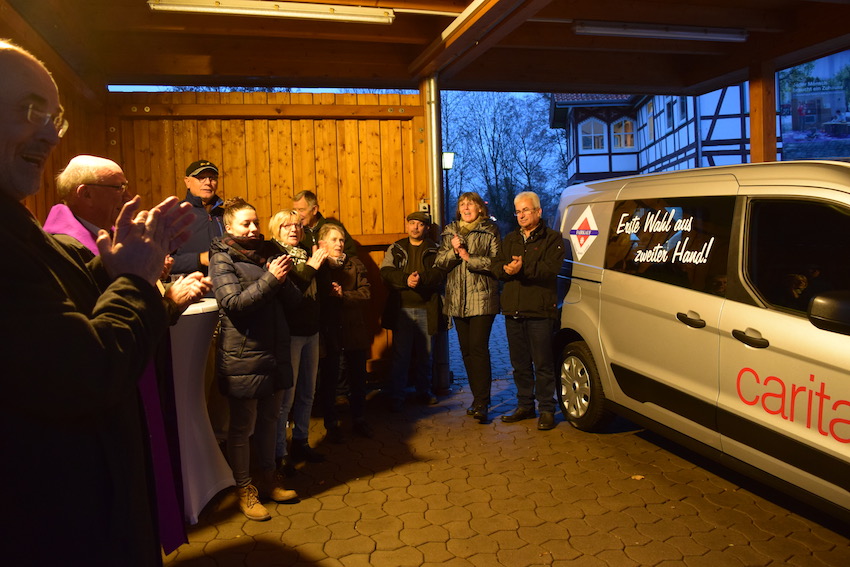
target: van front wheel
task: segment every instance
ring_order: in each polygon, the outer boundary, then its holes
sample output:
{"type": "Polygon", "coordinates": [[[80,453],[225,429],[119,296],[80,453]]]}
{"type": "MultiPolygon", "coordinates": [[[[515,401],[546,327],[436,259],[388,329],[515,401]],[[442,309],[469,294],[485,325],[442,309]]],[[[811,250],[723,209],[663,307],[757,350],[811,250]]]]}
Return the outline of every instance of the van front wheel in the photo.
{"type": "Polygon", "coordinates": [[[605,397],[594,358],[587,344],[581,340],[567,344],[564,348],[559,367],[559,377],[558,398],[562,413],[570,424],[583,431],[597,431],[604,428],[610,421],[612,416],[605,406],[605,397]]]}

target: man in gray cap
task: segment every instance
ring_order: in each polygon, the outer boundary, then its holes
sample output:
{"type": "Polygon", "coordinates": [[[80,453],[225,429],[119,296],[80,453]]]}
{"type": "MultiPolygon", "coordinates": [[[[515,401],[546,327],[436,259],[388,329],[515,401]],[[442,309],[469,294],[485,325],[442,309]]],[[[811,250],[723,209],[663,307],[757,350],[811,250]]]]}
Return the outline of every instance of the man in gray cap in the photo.
{"type": "Polygon", "coordinates": [[[192,235],[188,242],[173,254],[174,262],[172,274],[185,274],[199,271],[207,276],[209,261],[209,246],[212,239],[223,234],[223,201],[217,194],[219,171],[216,165],[207,160],[198,160],[189,165],[186,170],[184,180],[187,190],[185,201],[191,204],[195,220],[190,228],[192,235]]]}
{"type": "Polygon", "coordinates": [[[406,231],[409,236],[393,243],[386,251],[380,270],[389,292],[382,323],[383,327],[393,330],[393,361],[389,383],[390,411],[401,411],[412,362],[415,369],[415,385],[418,401],[428,404],[438,403],[431,386],[431,357],[433,337],[438,331],[442,311],[439,290],[444,278],[444,272],[434,266],[438,245],[426,235],[431,225],[431,218],[426,212],[417,211],[407,215],[406,231]]]}

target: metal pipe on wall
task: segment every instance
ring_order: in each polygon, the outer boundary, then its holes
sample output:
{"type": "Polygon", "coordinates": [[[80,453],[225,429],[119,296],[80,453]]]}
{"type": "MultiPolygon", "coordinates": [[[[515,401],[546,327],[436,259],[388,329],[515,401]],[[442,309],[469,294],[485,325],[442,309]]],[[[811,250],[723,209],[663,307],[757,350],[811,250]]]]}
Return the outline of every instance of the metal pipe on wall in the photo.
{"type": "Polygon", "coordinates": [[[442,161],[441,121],[440,97],[437,76],[433,75],[422,82],[421,91],[425,99],[427,160],[426,160],[428,172],[427,179],[432,221],[440,227],[444,225],[446,221],[444,217],[444,189],[442,185],[441,165],[442,161]]]}

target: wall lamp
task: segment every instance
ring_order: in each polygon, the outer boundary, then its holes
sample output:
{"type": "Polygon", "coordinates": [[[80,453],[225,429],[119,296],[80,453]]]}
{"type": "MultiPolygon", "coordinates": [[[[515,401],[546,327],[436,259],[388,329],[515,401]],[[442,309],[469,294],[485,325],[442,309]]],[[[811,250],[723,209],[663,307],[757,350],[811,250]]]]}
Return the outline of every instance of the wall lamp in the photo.
{"type": "Polygon", "coordinates": [[[748,37],[747,31],[742,29],[644,24],[592,21],[574,23],[574,32],[578,35],[584,35],[614,37],[648,38],[701,41],[724,42],[745,42],[748,37]]]}
{"type": "Polygon", "coordinates": [[[186,13],[219,14],[268,17],[276,17],[303,20],[327,20],[340,22],[357,23],[392,24],[395,17],[393,9],[319,4],[301,2],[250,0],[147,0],[150,10],[186,13]]]}

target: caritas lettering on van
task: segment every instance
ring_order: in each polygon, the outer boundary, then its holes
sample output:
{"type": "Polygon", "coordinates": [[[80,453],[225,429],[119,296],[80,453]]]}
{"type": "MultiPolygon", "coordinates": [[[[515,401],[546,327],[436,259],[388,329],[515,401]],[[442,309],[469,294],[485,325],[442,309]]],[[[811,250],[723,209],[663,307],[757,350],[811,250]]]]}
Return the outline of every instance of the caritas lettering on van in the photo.
{"type": "Polygon", "coordinates": [[[767,414],[779,416],[784,420],[805,425],[806,429],[815,429],[821,435],[829,437],[841,443],[850,443],[850,401],[842,399],[833,399],[828,390],[826,382],[818,381],[813,373],[809,375],[808,383],[796,384],[775,376],[760,377],[758,371],[745,366],[738,373],[736,383],[738,397],[744,404],[759,408],[767,414]]]}

